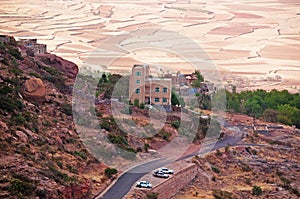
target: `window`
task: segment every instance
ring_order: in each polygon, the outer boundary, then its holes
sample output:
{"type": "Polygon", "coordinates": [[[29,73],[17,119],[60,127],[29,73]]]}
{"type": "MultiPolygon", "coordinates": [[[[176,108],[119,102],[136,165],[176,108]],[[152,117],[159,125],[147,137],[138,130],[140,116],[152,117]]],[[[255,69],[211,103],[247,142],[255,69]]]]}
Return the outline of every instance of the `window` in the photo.
{"type": "Polygon", "coordinates": [[[163,89],[164,94],[165,93],[167,93],[167,88],[165,86],[163,89]]]}
{"type": "Polygon", "coordinates": [[[140,80],[136,80],[136,83],[139,84],[140,82],[140,80]]]}
{"type": "Polygon", "coordinates": [[[166,103],[167,102],[167,98],[163,98],[163,102],[166,103]]]}
{"type": "Polygon", "coordinates": [[[140,93],[140,89],[136,89],[135,93],[139,94],[140,93]]]}
{"type": "Polygon", "coordinates": [[[136,77],[137,76],[141,76],[141,72],[137,71],[139,72],[135,72],[136,77]]]}
{"type": "Polygon", "coordinates": [[[155,89],[155,92],[159,92],[159,88],[157,86],[155,89]]]}
{"type": "Polygon", "coordinates": [[[155,98],[155,102],[159,102],[159,98],[155,98]]]}

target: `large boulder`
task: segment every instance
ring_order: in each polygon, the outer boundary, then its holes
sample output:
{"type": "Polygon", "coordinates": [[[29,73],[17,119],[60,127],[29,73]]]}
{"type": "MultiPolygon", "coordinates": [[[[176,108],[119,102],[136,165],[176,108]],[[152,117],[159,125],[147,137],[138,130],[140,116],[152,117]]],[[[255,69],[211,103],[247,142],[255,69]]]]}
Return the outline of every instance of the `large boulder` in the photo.
{"type": "Polygon", "coordinates": [[[46,88],[43,82],[40,78],[31,78],[27,80],[26,79],[24,86],[24,95],[28,98],[40,100],[43,100],[45,98],[46,92],[46,88]]]}

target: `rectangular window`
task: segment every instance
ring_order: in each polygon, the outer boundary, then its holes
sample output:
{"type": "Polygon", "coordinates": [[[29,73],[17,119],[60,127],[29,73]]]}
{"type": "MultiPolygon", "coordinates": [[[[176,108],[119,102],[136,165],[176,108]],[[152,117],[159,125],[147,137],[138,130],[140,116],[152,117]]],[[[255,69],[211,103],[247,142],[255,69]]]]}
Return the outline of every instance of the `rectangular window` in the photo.
{"type": "Polygon", "coordinates": [[[136,80],[136,83],[139,84],[140,82],[140,80],[136,80]]]}
{"type": "Polygon", "coordinates": [[[140,93],[140,89],[136,89],[135,93],[139,94],[140,93]]]}
{"type": "Polygon", "coordinates": [[[159,98],[155,98],[155,102],[159,102],[159,98]]]}
{"type": "Polygon", "coordinates": [[[165,86],[163,89],[164,94],[165,93],[167,93],[167,88],[165,86]]]}
{"type": "Polygon", "coordinates": [[[167,98],[163,98],[163,102],[166,103],[167,102],[167,98]]]}
{"type": "Polygon", "coordinates": [[[141,76],[141,72],[137,71],[139,72],[135,72],[136,77],[137,76],[141,76]]]}

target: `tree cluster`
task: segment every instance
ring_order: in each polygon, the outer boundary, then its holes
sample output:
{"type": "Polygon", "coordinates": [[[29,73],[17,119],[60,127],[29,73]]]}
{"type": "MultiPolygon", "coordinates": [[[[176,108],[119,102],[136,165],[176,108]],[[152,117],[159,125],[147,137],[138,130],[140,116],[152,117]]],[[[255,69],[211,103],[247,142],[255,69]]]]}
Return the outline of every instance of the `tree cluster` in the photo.
{"type": "Polygon", "coordinates": [[[273,90],[269,92],[262,90],[257,90],[255,91],[245,91],[238,93],[231,93],[226,90],[227,106],[227,110],[235,112],[240,113],[246,114],[257,118],[262,117],[267,121],[272,122],[278,122],[289,125],[294,125],[298,128],[300,128],[300,94],[292,94],[285,90],[281,91],[273,90]]]}

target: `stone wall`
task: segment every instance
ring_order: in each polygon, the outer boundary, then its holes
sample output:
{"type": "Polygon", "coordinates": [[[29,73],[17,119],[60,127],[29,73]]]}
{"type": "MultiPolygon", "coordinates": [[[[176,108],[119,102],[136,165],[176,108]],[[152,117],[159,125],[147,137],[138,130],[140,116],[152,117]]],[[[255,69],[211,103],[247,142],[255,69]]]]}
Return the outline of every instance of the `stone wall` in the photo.
{"type": "Polygon", "coordinates": [[[169,198],[177,193],[178,193],[179,190],[183,188],[188,184],[195,178],[198,173],[198,169],[197,165],[193,164],[191,164],[191,165],[175,173],[174,176],[170,177],[168,180],[164,181],[153,188],[154,189],[149,190],[149,192],[154,192],[158,193],[158,199],[165,199],[169,198]]]}

